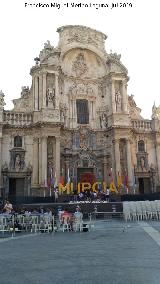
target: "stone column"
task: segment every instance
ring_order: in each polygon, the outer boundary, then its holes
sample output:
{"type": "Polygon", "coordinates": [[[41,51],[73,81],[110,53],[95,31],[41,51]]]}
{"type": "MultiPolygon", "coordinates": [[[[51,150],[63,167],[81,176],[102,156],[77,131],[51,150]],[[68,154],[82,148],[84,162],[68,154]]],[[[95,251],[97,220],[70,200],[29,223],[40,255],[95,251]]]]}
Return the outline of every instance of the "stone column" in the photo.
{"type": "Polygon", "coordinates": [[[73,127],[72,126],[72,100],[73,99],[69,98],[69,128],[73,127]]]}
{"type": "Polygon", "coordinates": [[[74,102],[74,117],[76,120],[77,116],[77,112],[76,105],[76,100],[72,101],[74,102]]]}
{"type": "Polygon", "coordinates": [[[111,80],[111,100],[112,112],[115,113],[116,111],[115,94],[115,86],[114,85],[115,81],[113,80],[111,80]]]}
{"type": "Polygon", "coordinates": [[[60,137],[55,137],[55,169],[57,178],[57,182],[59,182],[60,174],[60,137]]]}
{"type": "Polygon", "coordinates": [[[123,81],[122,82],[121,88],[122,98],[122,109],[125,113],[126,112],[128,111],[128,104],[127,89],[127,84],[125,80],[123,81]]]}
{"type": "Polygon", "coordinates": [[[71,113],[72,121],[71,119],[72,123],[71,126],[73,129],[74,125],[74,101],[72,98],[71,103],[71,113]]]}
{"type": "Polygon", "coordinates": [[[128,178],[128,182],[129,186],[132,186],[133,184],[132,169],[132,165],[131,154],[131,150],[130,141],[128,138],[126,142],[127,150],[127,166],[128,178]]]}
{"type": "Polygon", "coordinates": [[[112,174],[114,182],[116,181],[116,168],[115,163],[116,165],[115,156],[114,141],[113,139],[112,143],[111,152],[111,160],[112,174]]]}
{"type": "Polygon", "coordinates": [[[120,160],[120,156],[119,143],[119,139],[116,139],[112,142],[114,142],[115,158],[115,162],[116,174],[116,180],[117,178],[118,172],[121,173],[120,160]]]}
{"type": "Polygon", "coordinates": [[[36,112],[39,108],[39,84],[38,79],[39,81],[38,76],[37,76],[34,78],[35,82],[34,87],[35,85],[34,92],[34,108],[36,112]]]}
{"type": "Polygon", "coordinates": [[[47,92],[46,87],[47,73],[43,73],[43,77],[42,75],[43,79],[42,77],[43,85],[43,91],[42,89],[43,96],[41,97],[43,97],[42,101],[44,102],[42,104],[44,109],[46,106],[46,94],[47,92]]]}
{"type": "Polygon", "coordinates": [[[41,149],[42,151],[42,170],[41,177],[42,175],[41,180],[41,184],[45,184],[44,183],[47,178],[47,137],[43,136],[41,141],[42,141],[41,149]]]}
{"type": "Polygon", "coordinates": [[[32,163],[33,167],[32,180],[32,186],[34,187],[38,186],[39,182],[38,172],[39,166],[39,140],[36,136],[34,139],[33,137],[33,159],[32,163]]]}
{"type": "Polygon", "coordinates": [[[42,138],[39,138],[39,145],[38,149],[39,155],[39,164],[38,162],[39,168],[38,166],[39,174],[38,173],[39,180],[39,185],[41,185],[42,179],[42,138]]]}
{"type": "Polygon", "coordinates": [[[1,174],[2,166],[2,137],[0,137],[0,197],[1,195],[2,181],[2,172],[1,174]]]}
{"type": "Polygon", "coordinates": [[[40,74],[39,79],[39,108],[40,110],[43,106],[43,76],[44,75],[40,74]]]}
{"type": "Polygon", "coordinates": [[[157,166],[157,170],[158,182],[158,186],[160,183],[160,142],[157,141],[155,146],[156,152],[156,156],[157,166]]]}
{"type": "Polygon", "coordinates": [[[75,128],[77,123],[77,117],[76,104],[76,100],[73,100],[73,128],[75,128]]]}
{"type": "Polygon", "coordinates": [[[59,109],[59,89],[58,78],[58,74],[55,74],[55,108],[58,109],[59,109]]]}
{"type": "Polygon", "coordinates": [[[106,184],[110,183],[108,182],[107,169],[107,157],[105,156],[103,160],[103,174],[104,180],[102,181],[106,182],[106,184]]]}

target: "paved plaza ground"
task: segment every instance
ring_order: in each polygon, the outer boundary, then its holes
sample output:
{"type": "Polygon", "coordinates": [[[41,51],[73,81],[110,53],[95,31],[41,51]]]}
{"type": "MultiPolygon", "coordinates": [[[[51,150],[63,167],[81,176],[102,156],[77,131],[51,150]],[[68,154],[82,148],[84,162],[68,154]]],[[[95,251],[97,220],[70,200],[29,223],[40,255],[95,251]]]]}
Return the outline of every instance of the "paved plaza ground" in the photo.
{"type": "Polygon", "coordinates": [[[157,221],[128,223],[128,227],[125,226],[123,220],[103,220],[95,221],[95,227],[89,232],[59,232],[50,234],[46,233],[28,235],[24,235],[19,232],[15,238],[0,238],[0,284],[39,284],[43,283],[50,284],[73,284],[97,284],[102,283],[125,284],[141,284],[143,283],[160,284],[160,222],[157,221]]]}

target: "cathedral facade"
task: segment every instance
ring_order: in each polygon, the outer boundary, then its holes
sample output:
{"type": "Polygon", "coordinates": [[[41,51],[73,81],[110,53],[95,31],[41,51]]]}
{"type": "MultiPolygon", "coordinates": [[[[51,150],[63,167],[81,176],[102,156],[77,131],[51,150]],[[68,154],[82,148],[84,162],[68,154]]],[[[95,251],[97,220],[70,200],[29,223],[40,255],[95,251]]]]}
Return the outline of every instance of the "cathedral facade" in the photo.
{"type": "Polygon", "coordinates": [[[5,197],[16,196],[42,196],[45,182],[51,175],[56,176],[57,180],[63,175],[66,181],[68,171],[75,186],[81,180],[88,176],[94,176],[95,180],[109,182],[111,169],[115,185],[119,174],[123,179],[127,174],[129,190],[131,194],[136,183],[136,193],[150,193],[158,191],[160,186],[160,107],[152,106],[152,120],[143,119],[141,115],[141,109],[137,106],[133,96],[127,94],[128,71],[121,61],[121,56],[115,53],[108,54],[105,49],[106,35],[100,32],[84,26],[66,26],[58,28],[59,42],[57,47],[52,46],[48,40],[39,56],[35,58],[35,65],[31,69],[32,83],[31,87],[22,87],[21,97],[13,100],[14,106],[13,110],[4,110],[5,100],[3,92],[0,92],[0,188],[5,197]]]}

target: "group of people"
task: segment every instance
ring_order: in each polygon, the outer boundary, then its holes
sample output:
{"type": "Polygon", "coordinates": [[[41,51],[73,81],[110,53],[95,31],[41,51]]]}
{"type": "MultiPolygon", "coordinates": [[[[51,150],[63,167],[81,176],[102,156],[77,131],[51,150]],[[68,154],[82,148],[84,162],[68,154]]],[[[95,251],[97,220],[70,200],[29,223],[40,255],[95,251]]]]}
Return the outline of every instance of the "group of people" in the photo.
{"type": "Polygon", "coordinates": [[[70,212],[66,209],[59,208],[58,211],[58,217],[60,225],[61,226],[65,225],[69,225],[69,230],[73,231],[73,223],[78,220],[78,221],[82,221],[83,217],[83,215],[81,211],[81,209],[78,205],[76,208],[76,211],[73,213],[70,212]]]}
{"type": "Polygon", "coordinates": [[[106,192],[96,192],[88,190],[83,191],[85,192],[80,192],[77,197],[73,199],[76,201],[89,201],[91,202],[97,200],[105,201],[109,202],[110,200],[110,191],[107,187],[106,192]]]}
{"type": "MultiPolygon", "coordinates": [[[[30,209],[24,208],[20,208],[16,210],[9,201],[6,201],[4,206],[2,210],[0,212],[0,217],[1,215],[3,219],[3,217],[7,216],[7,219],[10,214],[11,219],[14,215],[14,227],[18,229],[20,231],[24,229],[22,224],[21,223],[19,218],[17,217],[20,215],[28,218],[25,220],[32,220],[32,216],[36,216],[41,220],[48,220],[52,227],[52,232],[56,226],[57,230],[61,227],[64,228],[63,224],[64,225],[68,225],[68,230],[73,231],[75,222],[80,221],[82,222],[83,216],[80,206],[77,205],[76,208],[75,212],[71,212],[65,208],[65,209],[59,206],[57,212],[50,208],[45,209],[44,207],[30,209]]],[[[42,231],[44,231],[43,229],[42,222],[41,225],[42,231]]]]}

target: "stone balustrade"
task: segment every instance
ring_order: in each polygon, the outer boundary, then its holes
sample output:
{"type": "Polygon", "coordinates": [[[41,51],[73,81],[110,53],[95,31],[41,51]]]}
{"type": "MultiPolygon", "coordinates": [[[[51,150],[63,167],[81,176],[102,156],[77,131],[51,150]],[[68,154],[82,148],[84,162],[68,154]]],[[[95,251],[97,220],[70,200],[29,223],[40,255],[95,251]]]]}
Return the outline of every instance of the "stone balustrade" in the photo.
{"type": "Polygon", "coordinates": [[[4,111],[3,116],[3,121],[9,124],[14,125],[28,125],[32,123],[33,122],[33,118],[32,113],[24,113],[18,112],[20,113],[9,111],[4,111]]]}
{"type": "Polygon", "coordinates": [[[151,130],[151,121],[149,120],[132,120],[132,127],[138,130],[151,130]]]}

